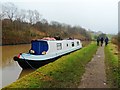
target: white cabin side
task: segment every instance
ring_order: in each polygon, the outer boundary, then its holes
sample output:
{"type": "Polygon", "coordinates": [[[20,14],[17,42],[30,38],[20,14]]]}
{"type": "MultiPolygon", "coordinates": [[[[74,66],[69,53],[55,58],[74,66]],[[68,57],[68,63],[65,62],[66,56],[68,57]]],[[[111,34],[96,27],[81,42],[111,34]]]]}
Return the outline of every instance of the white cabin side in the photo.
{"type": "Polygon", "coordinates": [[[46,54],[51,54],[49,53],[54,54],[52,53],[61,54],[67,53],[81,48],[82,48],[82,44],[81,44],[80,40],[74,39],[76,40],[66,40],[52,41],[47,41],[48,43],[48,52],[47,50],[46,54]]]}

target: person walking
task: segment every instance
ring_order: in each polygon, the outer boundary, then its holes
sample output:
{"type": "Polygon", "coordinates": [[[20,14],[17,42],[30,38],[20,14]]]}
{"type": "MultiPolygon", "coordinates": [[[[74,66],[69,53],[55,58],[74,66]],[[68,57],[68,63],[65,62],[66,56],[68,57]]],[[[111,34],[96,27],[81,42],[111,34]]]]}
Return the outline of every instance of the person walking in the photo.
{"type": "Polygon", "coordinates": [[[101,42],[101,47],[103,44],[104,38],[102,36],[100,40],[101,42]]]}
{"type": "Polygon", "coordinates": [[[107,46],[109,40],[107,36],[106,35],[105,42],[105,46],[107,46]]]}
{"type": "Polygon", "coordinates": [[[101,38],[97,37],[97,46],[99,46],[99,43],[100,39],[101,38]]]}

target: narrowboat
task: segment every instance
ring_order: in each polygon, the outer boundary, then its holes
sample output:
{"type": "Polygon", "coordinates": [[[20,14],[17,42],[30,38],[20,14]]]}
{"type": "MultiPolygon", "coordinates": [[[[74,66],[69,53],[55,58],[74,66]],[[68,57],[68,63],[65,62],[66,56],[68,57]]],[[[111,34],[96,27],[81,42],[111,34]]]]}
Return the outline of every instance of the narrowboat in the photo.
{"type": "Polygon", "coordinates": [[[41,39],[33,40],[31,42],[31,48],[28,53],[21,53],[17,56],[14,57],[14,60],[18,62],[18,63],[23,69],[32,68],[39,68],[39,67],[44,65],[55,60],[60,57],[64,55],[79,49],[82,48],[82,44],[80,40],[76,39],[69,39],[61,40],[57,40],[54,38],[45,38],[41,39]]]}

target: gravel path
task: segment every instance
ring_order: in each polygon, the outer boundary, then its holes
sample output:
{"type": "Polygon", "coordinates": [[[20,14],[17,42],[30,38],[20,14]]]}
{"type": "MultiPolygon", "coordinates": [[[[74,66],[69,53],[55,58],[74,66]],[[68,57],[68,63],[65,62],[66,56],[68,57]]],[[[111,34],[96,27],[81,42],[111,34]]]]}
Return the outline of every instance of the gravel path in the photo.
{"type": "Polygon", "coordinates": [[[105,71],[104,56],[105,58],[104,53],[104,46],[100,47],[102,46],[100,46],[97,51],[96,53],[92,59],[86,66],[86,70],[83,76],[82,77],[81,82],[78,88],[108,88],[106,84],[106,75],[105,71]]]}

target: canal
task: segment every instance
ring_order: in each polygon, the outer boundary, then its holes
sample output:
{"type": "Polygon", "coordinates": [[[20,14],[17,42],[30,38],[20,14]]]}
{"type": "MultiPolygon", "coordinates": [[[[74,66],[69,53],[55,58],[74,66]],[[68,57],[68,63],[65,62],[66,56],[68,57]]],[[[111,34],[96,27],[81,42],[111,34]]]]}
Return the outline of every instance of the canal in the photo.
{"type": "Polygon", "coordinates": [[[4,46],[0,46],[0,47],[2,50],[2,55],[0,59],[3,59],[1,60],[0,61],[2,61],[2,63],[0,63],[0,73],[1,71],[0,77],[3,77],[1,78],[0,79],[0,81],[2,81],[0,85],[0,88],[5,87],[5,86],[10,84],[18,79],[19,79],[25,75],[30,73],[34,71],[33,69],[22,70],[22,69],[18,64],[17,62],[13,60],[13,57],[20,53],[27,52],[28,52],[30,48],[30,44],[26,44],[22,45],[14,45],[4,46]]]}

